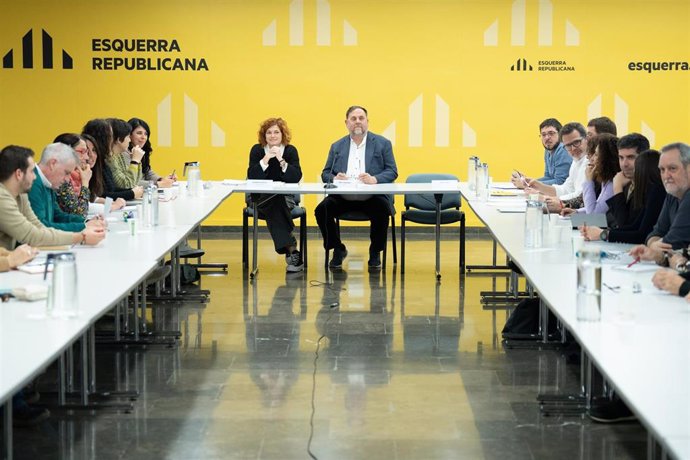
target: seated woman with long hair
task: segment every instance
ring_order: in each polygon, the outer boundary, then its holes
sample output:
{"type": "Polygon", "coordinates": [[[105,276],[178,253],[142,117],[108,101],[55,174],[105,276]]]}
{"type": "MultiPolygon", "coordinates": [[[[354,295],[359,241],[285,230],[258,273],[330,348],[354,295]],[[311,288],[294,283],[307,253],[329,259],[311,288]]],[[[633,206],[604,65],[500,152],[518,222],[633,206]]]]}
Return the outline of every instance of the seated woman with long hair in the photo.
{"type": "Polygon", "coordinates": [[[132,187],[121,188],[116,186],[113,174],[107,163],[107,158],[110,153],[113,135],[112,129],[109,123],[104,119],[94,119],[87,122],[83,129],[82,135],[88,139],[87,135],[93,140],[93,153],[95,162],[92,168],[94,177],[90,183],[91,192],[96,196],[101,197],[109,197],[115,199],[131,200],[143,197],[143,187],[136,185],[132,187]]]}
{"type": "Polygon", "coordinates": [[[586,171],[586,179],[583,185],[583,206],[578,209],[564,209],[561,215],[569,215],[573,213],[600,214],[606,213],[608,209],[607,200],[613,196],[613,179],[620,170],[618,158],[617,137],[607,133],[603,133],[592,138],[588,142],[587,157],[589,161],[586,171]]]}
{"type": "MultiPolygon", "coordinates": [[[[638,244],[644,243],[647,236],[652,230],[657,221],[665,199],[666,193],[661,178],[658,166],[660,154],[655,150],[646,150],[638,155],[635,162],[632,191],[629,199],[632,200],[632,212],[628,214],[625,222],[613,222],[610,229],[605,231],[598,227],[590,226],[583,228],[581,232],[586,240],[600,240],[625,243],[638,244]]],[[[625,200],[621,193],[611,197],[610,202],[617,199],[625,200]]]]}
{"type": "Polygon", "coordinates": [[[146,185],[150,182],[155,182],[159,188],[166,188],[171,187],[176,180],[176,176],[173,174],[163,177],[157,174],[151,167],[151,155],[153,150],[150,140],[151,132],[148,124],[143,120],[139,118],[132,118],[127,122],[131,127],[129,151],[133,151],[134,147],[138,147],[145,153],[141,159],[141,170],[142,178],[139,185],[146,185]]]}
{"type": "MultiPolygon", "coordinates": [[[[88,163],[91,169],[92,175],[89,184],[90,195],[89,214],[100,214],[106,199],[103,172],[105,165],[105,161],[103,156],[98,154],[96,145],[96,141],[90,134],[82,133],[81,137],[85,140],[88,152],[88,163]]],[[[126,204],[126,200],[122,197],[118,196],[110,196],[113,200],[111,207],[111,211],[123,208],[126,204]]]]}
{"type": "Polygon", "coordinates": [[[106,159],[106,163],[111,172],[116,187],[120,189],[125,189],[137,186],[142,177],[141,170],[141,160],[144,155],[144,151],[139,146],[135,146],[129,151],[131,127],[126,121],[116,118],[108,118],[107,121],[111,128],[112,136],[109,150],[109,154],[106,159]]]}

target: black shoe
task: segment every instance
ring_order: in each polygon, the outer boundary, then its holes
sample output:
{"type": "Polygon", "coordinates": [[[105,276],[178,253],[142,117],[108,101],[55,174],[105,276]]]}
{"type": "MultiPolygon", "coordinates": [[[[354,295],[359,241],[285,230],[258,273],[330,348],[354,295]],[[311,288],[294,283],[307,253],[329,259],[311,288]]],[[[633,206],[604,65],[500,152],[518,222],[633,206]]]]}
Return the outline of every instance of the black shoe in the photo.
{"type": "Polygon", "coordinates": [[[592,406],[589,411],[589,416],[593,421],[601,423],[616,423],[636,420],[636,417],[625,404],[622,400],[616,398],[610,401],[603,401],[598,404],[592,406]]]}
{"type": "Polygon", "coordinates": [[[39,402],[40,398],[40,394],[35,388],[31,387],[28,387],[24,389],[23,388],[22,393],[23,397],[27,404],[34,404],[39,402]]]}
{"type": "Polygon", "coordinates": [[[371,252],[368,264],[369,269],[380,269],[382,265],[380,256],[380,252],[371,252]]]}
{"type": "Polygon", "coordinates": [[[18,405],[20,406],[13,408],[12,420],[14,426],[21,427],[27,427],[36,425],[50,417],[50,412],[46,408],[31,406],[26,403],[18,405]]]}
{"type": "Polygon", "coordinates": [[[339,248],[334,248],[333,255],[329,264],[329,268],[342,268],[342,264],[348,253],[344,245],[339,248]]]}

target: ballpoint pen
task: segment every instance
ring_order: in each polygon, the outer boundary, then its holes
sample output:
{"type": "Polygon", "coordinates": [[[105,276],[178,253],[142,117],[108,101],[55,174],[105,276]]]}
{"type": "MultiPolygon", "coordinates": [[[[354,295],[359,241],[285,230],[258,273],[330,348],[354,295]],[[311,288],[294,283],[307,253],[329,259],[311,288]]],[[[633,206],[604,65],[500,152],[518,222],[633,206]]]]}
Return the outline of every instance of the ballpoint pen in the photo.
{"type": "Polygon", "coordinates": [[[641,259],[638,257],[626,266],[626,268],[629,268],[636,264],[640,262],[641,259]]]}

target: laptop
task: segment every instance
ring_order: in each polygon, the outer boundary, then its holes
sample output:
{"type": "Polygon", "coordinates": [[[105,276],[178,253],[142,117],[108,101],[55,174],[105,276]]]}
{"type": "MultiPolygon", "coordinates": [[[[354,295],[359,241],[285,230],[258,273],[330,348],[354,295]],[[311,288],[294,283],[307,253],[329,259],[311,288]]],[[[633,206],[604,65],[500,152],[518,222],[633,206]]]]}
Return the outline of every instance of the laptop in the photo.
{"type": "Polygon", "coordinates": [[[601,228],[607,228],[607,221],[606,214],[594,214],[574,213],[570,215],[572,228],[576,229],[586,224],[588,226],[595,226],[601,228]]]}

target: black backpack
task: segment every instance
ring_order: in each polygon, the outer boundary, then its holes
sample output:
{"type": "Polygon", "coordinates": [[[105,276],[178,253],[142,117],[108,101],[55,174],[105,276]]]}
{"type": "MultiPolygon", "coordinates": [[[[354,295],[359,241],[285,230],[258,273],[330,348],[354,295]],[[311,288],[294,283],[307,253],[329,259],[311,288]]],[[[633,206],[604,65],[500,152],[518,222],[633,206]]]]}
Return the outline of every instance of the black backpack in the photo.
{"type": "MultiPolygon", "coordinates": [[[[530,339],[529,335],[534,335],[539,333],[539,316],[540,300],[537,298],[523,299],[516,307],[508,319],[502,331],[503,339],[521,339],[519,338],[530,339]],[[526,337],[518,337],[524,335],[526,337]]],[[[555,316],[548,310],[548,332],[550,336],[557,331],[557,322],[555,316]]]]}

